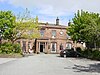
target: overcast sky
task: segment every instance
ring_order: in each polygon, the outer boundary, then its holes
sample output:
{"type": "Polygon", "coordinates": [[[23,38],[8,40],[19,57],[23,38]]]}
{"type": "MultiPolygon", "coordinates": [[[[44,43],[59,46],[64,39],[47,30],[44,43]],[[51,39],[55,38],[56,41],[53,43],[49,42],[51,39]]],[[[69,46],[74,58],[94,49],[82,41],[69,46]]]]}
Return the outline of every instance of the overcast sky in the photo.
{"type": "Polygon", "coordinates": [[[58,16],[60,20],[60,24],[62,24],[67,25],[68,21],[72,19],[74,16],[74,14],[78,11],[76,10],[80,10],[82,9],[86,11],[100,13],[100,0],[0,0],[0,10],[12,10],[14,14],[19,14],[17,13],[22,12],[26,9],[24,8],[28,8],[30,10],[31,14],[33,17],[37,16],[39,17],[39,21],[42,22],[56,23],[55,22],[55,20],[58,16]]]}

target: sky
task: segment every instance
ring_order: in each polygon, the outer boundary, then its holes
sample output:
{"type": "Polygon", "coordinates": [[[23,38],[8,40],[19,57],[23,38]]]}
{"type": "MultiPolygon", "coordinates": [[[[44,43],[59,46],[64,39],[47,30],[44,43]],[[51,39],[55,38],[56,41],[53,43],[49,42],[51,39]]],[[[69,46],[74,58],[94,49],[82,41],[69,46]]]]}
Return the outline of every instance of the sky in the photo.
{"type": "Polygon", "coordinates": [[[78,10],[82,10],[91,12],[100,13],[100,0],[0,0],[0,10],[7,11],[5,10],[10,10],[16,15],[20,14],[18,13],[23,13],[27,7],[28,9],[29,10],[32,17],[38,16],[39,20],[39,22],[43,22],[46,23],[46,22],[55,24],[55,21],[57,17],[59,18],[61,26],[62,25],[67,25],[70,19],[71,21],[72,19],[74,16],[74,15],[77,11],[78,10]]]}

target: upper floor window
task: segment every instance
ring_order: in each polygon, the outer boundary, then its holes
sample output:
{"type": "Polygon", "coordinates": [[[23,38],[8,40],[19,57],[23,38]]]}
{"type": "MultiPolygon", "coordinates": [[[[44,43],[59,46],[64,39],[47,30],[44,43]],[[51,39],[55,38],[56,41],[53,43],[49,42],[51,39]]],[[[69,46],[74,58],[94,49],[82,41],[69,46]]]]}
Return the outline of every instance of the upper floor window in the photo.
{"type": "Polygon", "coordinates": [[[53,38],[56,37],[56,30],[52,30],[52,36],[53,38]]]}
{"type": "Polygon", "coordinates": [[[43,38],[44,35],[44,30],[40,30],[40,33],[43,38]]]}

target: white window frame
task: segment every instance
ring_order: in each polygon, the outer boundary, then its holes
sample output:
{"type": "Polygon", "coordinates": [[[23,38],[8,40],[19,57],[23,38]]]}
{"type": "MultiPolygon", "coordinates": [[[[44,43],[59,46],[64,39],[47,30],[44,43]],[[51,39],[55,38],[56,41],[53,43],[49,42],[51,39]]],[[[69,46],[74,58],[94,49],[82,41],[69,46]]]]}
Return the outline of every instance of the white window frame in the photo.
{"type": "Polygon", "coordinates": [[[57,48],[56,47],[58,46],[56,45],[58,44],[54,43],[55,50],[53,51],[52,48],[53,43],[51,43],[51,52],[55,52],[53,53],[55,53],[57,48]]]}
{"type": "Polygon", "coordinates": [[[70,43],[66,43],[66,49],[70,49],[72,48],[72,44],[70,43]],[[70,47],[68,48],[68,44],[70,47]]]}

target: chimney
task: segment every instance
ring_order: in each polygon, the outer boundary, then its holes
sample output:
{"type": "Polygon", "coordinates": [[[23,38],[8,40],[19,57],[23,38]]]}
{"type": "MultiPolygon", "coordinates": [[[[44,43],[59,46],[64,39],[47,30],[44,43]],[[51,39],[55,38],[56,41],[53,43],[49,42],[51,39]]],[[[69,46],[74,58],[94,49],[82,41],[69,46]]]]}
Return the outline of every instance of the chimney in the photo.
{"type": "Polygon", "coordinates": [[[48,23],[47,21],[45,25],[48,25],[48,23]]]}
{"type": "Polygon", "coordinates": [[[56,25],[59,25],[59,18],[57,17],[56,21],[56,25]]]}
{"type": "Polygon", "coordinates": [[[68,26],[72,25],[71,24],[70,20],[69,19],[68,26]]]}

